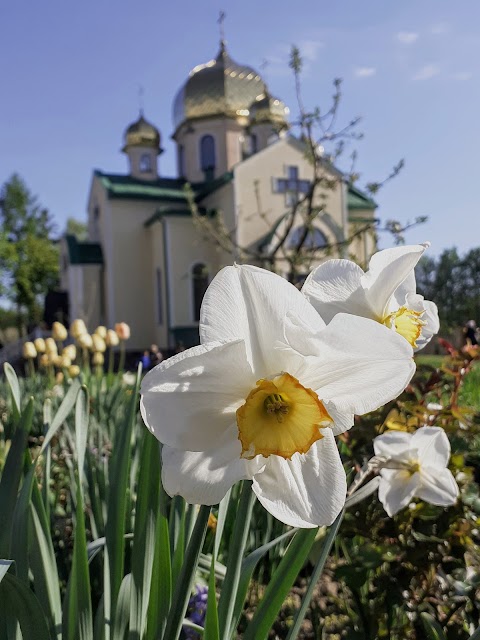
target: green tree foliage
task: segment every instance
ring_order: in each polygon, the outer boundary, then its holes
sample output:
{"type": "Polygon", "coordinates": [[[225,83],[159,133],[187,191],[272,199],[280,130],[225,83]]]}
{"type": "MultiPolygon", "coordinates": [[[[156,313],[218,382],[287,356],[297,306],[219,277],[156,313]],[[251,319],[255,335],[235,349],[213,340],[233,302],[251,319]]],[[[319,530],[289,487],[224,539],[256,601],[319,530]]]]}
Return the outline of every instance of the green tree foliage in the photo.
{"type": "Polygon", "coordinates": [[[66,229],[66,233],[70,235],[74,235],[79,241],[83,241],[87,240],[88,236],[88,230],[87,225],[83,222],[71,217],[67,219],[66,229]]]}
{"type": "Polygon", "coordinates": [[[48,210],[42,207],[31,193],[20,176],[14,174],[3,186],[0,193],[0,293],[15,305],[19,320],[24,312],[30,322],[38,320],[39,304],[41,299],[49,289],[55,286],[58,280],[58,249],[52,239],[54,224],[48,210]]]}
{"type": "Polygon", "coordinates": [[[435,300],[438,307],[440,319],[443,330],[452,329],[465,324],[467,320],[473,319],[480,324],[480,248],[473,249],[460,257],[455,247],[444,250],[442,254],[436,258],[423,257],[416,269],[416,274],[418,289],[420,293],[430,300],[435,300]]]}

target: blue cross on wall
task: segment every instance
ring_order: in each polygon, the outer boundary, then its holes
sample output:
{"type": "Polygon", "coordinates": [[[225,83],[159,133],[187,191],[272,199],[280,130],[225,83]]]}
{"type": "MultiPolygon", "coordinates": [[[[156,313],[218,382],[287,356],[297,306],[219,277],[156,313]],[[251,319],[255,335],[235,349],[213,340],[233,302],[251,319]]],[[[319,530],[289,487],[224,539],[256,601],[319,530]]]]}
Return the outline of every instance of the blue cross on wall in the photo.
{"type": "Polygon", "coordinates": [[[286,206],[293,206],[298,200],[298,194],[300,193],[304,194],[308,192],[311,184],[309,180],[305,180],[299,179],[299,171],[297,166],[287,166],[287,178],[278,178],[274,179],[274,191],[277,193],[286,193],[286,206]]]}

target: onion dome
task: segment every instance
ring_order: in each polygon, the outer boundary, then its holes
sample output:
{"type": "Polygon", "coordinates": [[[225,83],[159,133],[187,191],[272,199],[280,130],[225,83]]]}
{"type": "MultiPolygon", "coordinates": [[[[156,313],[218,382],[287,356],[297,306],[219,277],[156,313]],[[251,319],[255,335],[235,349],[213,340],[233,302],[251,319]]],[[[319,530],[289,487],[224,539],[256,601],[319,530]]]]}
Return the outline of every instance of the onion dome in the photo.
{"type": "Polygon", "coordinates": [[[218,55],[215,59],[195,67],[190,73],[189,77],[176,96],[173,108],[173,117],[175,130],[185,121],[213,116],[246,117],[249,113],[249,107],[255,99],[265,91],[265,83],[258,73],[251,67],[239,64],[231,59],[226,49],[224,41],[222,41],[218,55]]]}
{"type": "Polygon", "coordinates": [[[139,119],[127,127],[124,136],[124,146],[123,151],[130,147],[135,146],[150,147],[155,149],[160,152],[160,134],[159,130],[145,119],[141,111],[139,119]]]}
{"type": "Polygon", "coordinates": [[[266,88],[265,91],[255,99],[249,107],[251,125],[265,123],[272,123],[285,128],[289,126],[288,122],[289,108],[280,100],[272,96],[266,88]]]}

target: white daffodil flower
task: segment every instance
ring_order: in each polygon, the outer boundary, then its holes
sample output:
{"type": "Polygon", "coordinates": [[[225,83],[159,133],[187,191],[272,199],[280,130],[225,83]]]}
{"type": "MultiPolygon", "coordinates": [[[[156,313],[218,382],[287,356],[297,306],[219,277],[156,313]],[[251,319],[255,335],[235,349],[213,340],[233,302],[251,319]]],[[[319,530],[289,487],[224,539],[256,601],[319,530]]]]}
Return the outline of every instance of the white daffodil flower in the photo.
{"type": "Polygon", "coordinates": [[[414,269],[429,243],[387,249],[376,253],[371,258],[368,271],[364,271],[352,261],[341,259],[330,259],[312,271],[305,282],[302,291],[327,324],[339,313],[344,312],[373,319],[402,335],[416,351],[423,348],[439,330],[438,310],[435,304],[416,293],[416,285],[414,269]]]}
{"type": "Polygon", "coordinates": [[[384,327],[367,319],[341,314],[327,327],[316,311],[293,285],[271,272],[252,266],[225,267],[210,284],[202,304],[200,326],[201,345],[187,350],[161,363],[145,376],[142,384],[141,412],[146,425],[162,443],[162,479],[167,494],[183,496],[190,503],[217,504],[233,484],[242,479],[251,479],[253,490],[264,507],[281,521],[291,526],[310,527],[331,523],[345,503],[346,481],[334,436],[353,426],[353,415],[371,411],[397,396],[405,388],[414,372],[413,351],[406,341],[384,327]]]}
{"type": "Polygon", "coordinates": [[[374,447],[375,455],[388,460],[380,471],[379,498],[389,516],[395,515],[398,511],[407,506],[414,497],[438,506],[449,506],[455,504],[459,491],[452,473],[447,468],[450,456],[450,444],[443,428],[424,426],[412,434],[404,432],[394,431],[383,434],[374,439],[374,447]]]}

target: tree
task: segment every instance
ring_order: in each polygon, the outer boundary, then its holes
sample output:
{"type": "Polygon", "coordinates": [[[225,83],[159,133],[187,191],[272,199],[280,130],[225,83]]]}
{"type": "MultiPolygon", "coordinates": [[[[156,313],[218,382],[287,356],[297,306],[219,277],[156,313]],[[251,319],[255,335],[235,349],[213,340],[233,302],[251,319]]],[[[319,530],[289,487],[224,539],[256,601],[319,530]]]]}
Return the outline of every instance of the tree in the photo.
{"type": "Polygon", "coordinates": [[[66,232],[67,234],[75,236],[79,241],[83,241],[87,240],[88,236],[88,229],[87,224],[74,218],[70,217],[67,219],[66,232]]]}
{"type": "Polygon", "coordinates": [[[0,193],[0,220],[2,232],[0,238],[0,292],[15,305],[17,313],[17,323],[20,330],[22,323],[22,315],[25,314],[28,322],[38,322],[41,297],[58,282],[58,249],[52,238],[54,224],[50,213],[38,203],[37,198],[33,196],[20,176],[14,174],[3,186],[0,193]]]}

